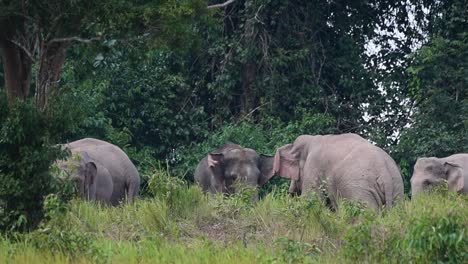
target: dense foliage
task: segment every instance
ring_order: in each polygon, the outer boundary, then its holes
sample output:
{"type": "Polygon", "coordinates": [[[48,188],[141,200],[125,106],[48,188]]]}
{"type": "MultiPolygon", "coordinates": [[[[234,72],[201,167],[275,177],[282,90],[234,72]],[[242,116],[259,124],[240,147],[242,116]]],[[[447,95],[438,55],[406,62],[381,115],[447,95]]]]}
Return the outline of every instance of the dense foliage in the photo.
{"type": "Polygon", "coordinates": [[[407,68],[408,76],[406,87],[410,105],[411,117],[408,121],[407,127],[401,130],[401,137],[398,145],[394,147],[394,157],[400,161],[405,180],[409,180],[411,169],[417,157],[426,156],[432,156],[441,157],[450,155],[454,153],[468,153],[468,80],[467,76],[468,34],[466,30],[468,26],[468,11],[466,7],[466,1],[454,1],[454,3],[445,3],[441,6],[437,17],[432,20],[433,23],[429,42],[416,52],[412,54],[413,58],[411,66],[407,68]]]}
{"type": "Polygon", "coordinates": [[[6,97],[0,96],[0,123],[0,183],[0,230],[18,229],[23,230],[36,226],[42,218],[42,209],[44,197],[48,194],[55,191],[54,182],[49,172],[49,168],[53,160],[59,157],[61,153],[58,148],[52,146],[50,140],[55,134],[52,125],[56,120],[52,120],[42,113],[38,112],[32,102],[18,102],[11,108],[6,107],[6,97]]]}

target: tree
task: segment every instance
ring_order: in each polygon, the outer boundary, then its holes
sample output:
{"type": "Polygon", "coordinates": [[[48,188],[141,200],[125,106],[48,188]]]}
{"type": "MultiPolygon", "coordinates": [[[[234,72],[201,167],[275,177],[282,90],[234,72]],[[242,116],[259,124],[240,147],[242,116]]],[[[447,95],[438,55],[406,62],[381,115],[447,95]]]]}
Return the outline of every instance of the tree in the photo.
{"type": "Polygon", "coordinates": [[[395,148],[395,156],[400,162],[407,181],[410,177],[410,170],[418,157],[429,156],[444,157],[455,153],[468,152],[468,40],[468,34],[466,30],[468,26],[468,13],[465,0],[441,1],[432,11],[427,29],[428,41],[423,47],[412,54],[412,61],[407,70],[406,96],[410,99],[412,106],[409,127],[402,130],[399,144],[395,148]]]}
{"type": "MultiPolygon", "coordinates": [[[[418,27],[426,17],[422,7],[428,6],[427,1],[398,2],[392,1],[303,1],[237,0],[224,7],[220,14],[224,24],[222,36],[213,42],[210,55],[213,61],[212,74],[213,78],[208,87],[216,97],[212,106],[219,110],[228,105],[230,110],[219,111],[238,118],[255,113],[257,117],[273,115],[285,121],[300,118],[298,109],[308,109],[313,112],[330,114],[335,117],[338,132],[364,132],[377,122],[380,115],[386,111],[386,97],[396,97],[392,87],[379,85],[382,81],[381,77],[400,72],[415,41],[421,37],[418,27]],[[366,53],[366,45],[372,40],[379,43],[381,49],[371,56],[366,53]],[[397,29],[407,37],[403,41],[394,33],[397,29]],[[366,114],[371,115],[372,119],[367,121],[362,118],[366,114]],[[379,86],[386,90],[384,94],[378,90],[379,86]],[[376,67],[384,64],[385,71],[376,67]],[[413,10],[411,14],[407,13],[409,9],[413,10]]],[[[394,131],[384,131],[389,134],[394,131]]]]}
{"type": "Polygon", "coordinates": [[[0,47],[2,54],[5,76],[5,83],[9,104],[13,104],[16,98],[24,100],[29,96],[32,74],[32,67],[35,66],[36,105],[40,109],[44,109],[47,105],[47,95],[53,91],[59,80],[60,72],[66,56],[66,51],[72,43],[78,41],[87,42],[91,40],[81,38],[84,22],[87,18],[88,10],[93,8],[88,1],[2,1],[0,19],[0,47]]]}
{"type": "Polygon", "coordinates": [[[66,59],[68,48],[77,43],[88,43],[105,39],[109,37],[131,39],[132,36],[143,36],[163,35],[168,31],[165,26],[181,17],[185,17],[189,13],[201,6],[199,1],[189,1],[177,2],[169,0],[159,2],[155,4],[151,1],[128,1],[108,0],[104,1],[70,0],[52,0],[48,1],[34,0],[1,0],[0,5],[0,46],[5,76],[5,83],[9,104],[12,105],[15,99],[25,100],[29,95],[32,81],[35,85],[35,96],[37,108],[43,110],[48,107],[48,97],[57,92],[58,84],[60,80],[60,73],[66,59]],[[169,21],[160,20],[161,18],[173,18],[169,21]]]}

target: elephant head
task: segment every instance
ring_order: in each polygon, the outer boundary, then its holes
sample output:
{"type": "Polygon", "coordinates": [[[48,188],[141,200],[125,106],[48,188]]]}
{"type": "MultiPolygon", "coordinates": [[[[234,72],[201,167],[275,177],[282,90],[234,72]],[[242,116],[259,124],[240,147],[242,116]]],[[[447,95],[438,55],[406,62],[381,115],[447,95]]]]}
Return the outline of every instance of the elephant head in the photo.
{"type": "Polygon", "coordinates": [[[79,152],[81,153],[73,155],[68,161],[61,161],[57,162],[59,168],[67,174],[69,179],[74,183],[77,190],[79,196],[85,199],[92,200],[94,193],[91,189],[96,177],[97,173],[97,166],[95,162],[90,158],[88,154],[84,152],[79,152]]]}
{"type": "Polygon", "coordinates": [[[441,183],[446,180],[448,184],[449,191],[454,191],[458,192],[462,190],[464,186],[463,170],[462,167],[455,163],[446,161],[442,159],[434,158],[419,158],[416,163],[414,167],[414,171],[411,180],[411,187],[413,196],[424,190],[428,189],[441,183]]]}
{"type": "Polygon", "coordinates": [[[300,195],[302,190],[301,189],[301,184],[299,184],[301,177],[301,171],[300,167],[302,148],[305,147],[301,144],[296,145],[292,144],[287,144],[277,149],[274,159],[273,170],[273,174],[278,175],[284,178],[291,179],[291,182],[289,190],[290,194],[296,194],[300,195]]]}
{"type": "Polygon", "coordinates": [[[232,193],[236,191],[236,189],[233,184],[237,181],[248,186],[254,187],[264,185],[273,175],[271,174],[273,162],[273,157],[265,155],[258,155],[255,150],[247,148],[243,148],[237,145],[230,144],[222,148],[220,152],[213,152],[208,154],[207,160],[209,168],[213,171],[213,175],[219,181],[224,182],[222,192],[232,193]]]}

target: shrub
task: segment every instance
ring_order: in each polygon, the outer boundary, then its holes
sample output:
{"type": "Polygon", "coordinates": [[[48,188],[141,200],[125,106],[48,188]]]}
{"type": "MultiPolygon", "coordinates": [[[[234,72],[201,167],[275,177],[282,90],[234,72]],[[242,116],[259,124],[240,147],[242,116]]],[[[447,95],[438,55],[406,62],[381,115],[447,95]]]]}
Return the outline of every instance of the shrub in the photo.
{"type": "Polygon", "coordinates": [[[410,223],[410,227],[405,238],[405,245],[410,254],[413,254],[414,258],[421,262],[429,262],[437,260],[442,263],[463,263],[468,261],[468,255],[467,251],[468,239],[465,233],[464,224],[460,216],[455,213],[450,213],[443,217],[435,217],[428,215],[423,216],[410,223]]]}
{"type": "Polygon", "coordinates": [[[468,238],[466,234],[466,229],[468,226],[468,216],[466,212],[466,198],[453,193],[445,193],[445,195],[437,194],[441,192],[437,189],[432,192],[417,197],[415,202],[420,205],[426,200],[432,197],[438,199],[444,199],[446,204],[443,210],[432,205],[426,206],[425,212],[417,215],[409,221],[408,228],[402,244],[406,249],[408,255],[410,255],[419,262],[460,263],[466,263],[468,260],[468,238]]]}
{"type": "Polygon", "coordinates": [[[373,244],[374,242],[372,235],[372,227],[373,229],[372,221],[367,220],[360,224],[349,229],[344,239],[345,240],[344,255],[347,259],[357,261],[362,261],[367,259],[371,253],[376,250],[373,244]]]}
{"type": "Polygon", "coordinates": [[[0,183],[0,230],[25,230],[36,226],[42,218],[42,202],[45,196],[53,191],[50,174],[48,173],[49,165],[61,154],[59,149],[51,145],[50,125],[52,121],[46,114],[39,112],[31,101],[17,102],[13,107],[8,108],[4,98],[0,98],[0,106],[2,114],[0,116],[0,183]]]}
{"type": "MultiPolygon", "coordinates": [[[[399,203],[396,207],[377,216],[372,211],[364,210],[360,214],[348,227],[344,238],[342,251],[344,259],[356,262],[373,262],[380,263],[384,262],[427,263],[465,263],[468,259],[468,241],[466,234],[468,216],[466,209],[466,198],[457,194],[434,190],[433,192],[422,194],[415,199],[399,203]]],[[[355,215],[352,209],[349,216],[355,215]]]]}
{"type": "Polygon", "coordinates": [[[29,239],[31,245],[40,250],[57,253],[61,253],[72,256],[75,256],[88,253],[92,253],[92,240],[85,234],[79,231],[67,230],[62,230],[58,228],[47,228],[45,229],[40,229],[36,230],[30,234],[29,239]]]}
{"type": "Polygon", "coordinates": [[[279,237],[275,242],[276,246],[279,250],[280,254],[275,260],[286,263],[310,263],[312,259],[317,257],[321,252],[317,247],[308,243],[293,240],[286,237],[279,237]]]}
{"type": "Polygon", "coordinates": [[[159,164],[157,168],[150,174],[148,181],[147,192],[154,197],[159,198],[165,200],[170,200],[172,195],[176,192],[177,189],[187,186],[186,185],[185,181],[179,178],[171,176],[170,172],[168,167],[164,168],[159,164]]]}
{"type": "Polygon", "coordinates": [[[150,175],[148,180],[147,193],[165,204],[169,207],[169,211],[171,215],[184,218],[185,217],[190,217],[192,213],[204,199],[204,195],[198,187],[194,186],[189,188],[186,182],[182,179],[171,175],[168,167],[162,168],[159,164],[159,168],[154,170],[150,175]]]}

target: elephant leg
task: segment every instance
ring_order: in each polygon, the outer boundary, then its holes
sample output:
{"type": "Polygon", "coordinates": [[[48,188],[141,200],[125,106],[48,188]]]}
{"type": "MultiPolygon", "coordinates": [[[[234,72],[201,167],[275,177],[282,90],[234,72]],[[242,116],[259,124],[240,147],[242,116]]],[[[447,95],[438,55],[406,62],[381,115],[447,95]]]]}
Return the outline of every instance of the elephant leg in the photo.
{"type": "Polygon", "coordinates": [[[96,182],[91,185],[90,185],[89,189],[88,198],[90,201],[96,201],[96,182]]]}
{"type": "Polygon", "coordinates": [[[336,192],[333,191],[333,186],[334,184],[332,179],[327,179],[323,177],[315,170],[311,177],[305,178],[302,182],[301,186],[302,191],[302,195],[306,195],[310,193],[316,194],[321,201],[323,201],[326,206],[333,210],[337,210],[337,201],[336,192]]]}
{"type": "Polygon", "coordinates": [[[335,184],[331,187],[336,193],[337,200],[343,198],[350,201],[355,201],[366,204],[372,208],[377,209],[381,208],[382,204],[382,194],[378,192],[376,188],[377,186],[369,182],[365,179],[355,180],[351,182],[342,182],[339,184],[335,184]]]}
{"type": "Polygon", "coordinates": [[[228,191],[228,190],[224,181],[225,180],[220,180],[216,177],[213,175],[211,175],[211,192],[214,193],[227,193],[228,191]]]}

